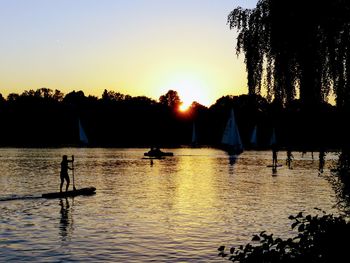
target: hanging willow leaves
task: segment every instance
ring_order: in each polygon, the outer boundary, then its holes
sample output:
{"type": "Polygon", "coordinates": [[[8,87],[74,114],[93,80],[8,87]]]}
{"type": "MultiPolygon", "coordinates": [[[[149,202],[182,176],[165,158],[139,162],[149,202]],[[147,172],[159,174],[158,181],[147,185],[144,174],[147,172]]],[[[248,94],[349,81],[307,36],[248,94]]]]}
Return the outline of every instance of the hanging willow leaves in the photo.
{"type": "Polygon", "coordinates": [[[266,89],[268,98],[285,103],[291,102],[299,91],[301,102],[305,105],[314,106],[327,100],[331,92],[335,93],[337,105],[341,107],[349,106],[350,98],[350,2],[346,0],[311,0],[307,1],[299,0],[259,0],[255,9],[236,8],[228,15],[228,23],[231,29],[236,29],[238,33],[236,50],[237,54],[244,53],[248,79],[249,94],[260,94],[262,88],[266,89]]]}

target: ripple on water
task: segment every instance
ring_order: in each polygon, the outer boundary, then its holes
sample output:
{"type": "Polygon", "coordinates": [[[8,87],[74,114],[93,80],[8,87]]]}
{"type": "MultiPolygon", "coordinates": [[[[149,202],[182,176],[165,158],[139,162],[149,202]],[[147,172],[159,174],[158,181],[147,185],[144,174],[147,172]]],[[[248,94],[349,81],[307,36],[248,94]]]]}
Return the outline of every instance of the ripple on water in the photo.
{"type": "MultiPolygon", "coordinates": [[[[60,159],[63,154],[75,154],[75,182],[78,187],[93,186],[97,187],[97,195],[59,200],[31,199],[21,199],[10,201],[0,201],[0,261],[25,262],[32,261],[75,262],[223,262],[217,256],[217,247],[221,245],[236,245],[250,241],[252,235],[263,230],[286,236],[291,234],[288,216],[303,211],[314,212],[313,208],[318,207],[332,213],[338,213],[333,207],[335,198],[331,187],[325,179],[318,176],[316,160],[297,158],[293,165],[294,170],[289,170],[284,166],[280,168],[275,177],[266,165],[270,164],[271,152],[245,152],[233,163],[223,152],[213,149],[172,149],[175,157],[152,161],[142,159],[145,149],[84,149],[64,148],[62,149],[0,149],[0,160],[2,164],[0,168],[0,199],[13,195],[21,197],[33,195],[38,196],[44,192],[57,191],[59,180],[58,176],[60,159]]],[[[286,160],[282,152],[279,156],[281,164],[286,160]]]]}

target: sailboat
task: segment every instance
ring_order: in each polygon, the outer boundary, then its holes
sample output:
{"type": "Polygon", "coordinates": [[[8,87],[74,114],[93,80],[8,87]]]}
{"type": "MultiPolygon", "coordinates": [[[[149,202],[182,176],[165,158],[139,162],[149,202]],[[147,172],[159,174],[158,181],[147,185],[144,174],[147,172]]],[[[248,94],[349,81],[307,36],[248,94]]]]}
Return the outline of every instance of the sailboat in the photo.
{"type": "Polygon", "coordinates": [[[79,139],[82,144],[87,145],[89,142],[86,134],[81,123],[80,119],[78,120],[79,128],[79,139]]]}
{"type": "Polygon", "coordinates": [[[252,133],[250,141],[250,143],[252,147],[256,147],[257,145],[257,127],[255,124],[255,126],[252,133]]]}
{"type": "Polygon", "coordinates": [[[237,155],[243,152],[243,147],[238,128],[236,123],[233,109],[231,109],[230,116],[228,120],[223,134],[222,141],[221,141],[224,146],[224,149],[231,155],[237,155]]]}
{"type": "Polygon", "coordinates": [[[193,123],[192,134],[191,146],[193,147],[197,147],[198,146],[198,142],[197,138],[196,129],[195,123],[193,123]]]}
{"type": "Polygon", "coordinates": [[[277,143],[276,135],[275,128],[273,128],[271,137],[270,142],[270,146],[275,146],[277,143]]]}

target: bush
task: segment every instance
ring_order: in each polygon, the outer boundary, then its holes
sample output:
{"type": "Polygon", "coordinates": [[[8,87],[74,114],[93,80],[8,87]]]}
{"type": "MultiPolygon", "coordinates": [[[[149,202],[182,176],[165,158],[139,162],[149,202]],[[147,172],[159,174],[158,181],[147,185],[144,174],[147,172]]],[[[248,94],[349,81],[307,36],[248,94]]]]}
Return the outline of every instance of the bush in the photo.
{"type": "Polygon", "coordinates": [[[345,215],[350,216],[350,151],[347,149],[343,149],[339,154],[338,162],[332,167],[330,176],[325,177],[332,185],[338,200],[337,203],[337,208],[342,211],[345,215]]]}
{"type": "Polygon", "coordinates": [[[308,262],[306,263],[319,262],[349,262],[345,260],[348,256],[348,247],[347,243],[350,235],[350,225],[342,216],[336,217],[323,212],[323,216],[318,215],[314,216],[308,215],[304,217],[301,211],[297,216],[290,216],[289,219],[293,220],[292,229],[297,229],[298,233],[296,237],[285,240],[278,238],[274,238],[273,234],[267,235],[265,231],[253,236],[252,241],[257,244],[253,245],[249,243],[245,246],[233,247],[227,252],[224,245],[218,248],[220,256],[234,262],[248,263],[252,262],[256,263],[260,262],[269,263],[280,262],[285,263],[308,262]]]}

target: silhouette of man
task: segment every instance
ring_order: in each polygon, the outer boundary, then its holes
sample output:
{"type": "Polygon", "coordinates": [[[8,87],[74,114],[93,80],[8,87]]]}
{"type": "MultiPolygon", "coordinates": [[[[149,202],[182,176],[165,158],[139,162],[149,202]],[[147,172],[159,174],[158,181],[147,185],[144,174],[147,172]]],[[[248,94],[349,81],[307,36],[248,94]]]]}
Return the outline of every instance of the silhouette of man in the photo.
{"type": "Polygon", "coordinates": [[[291,166],[292,161],[294,157],[293,156],[293,155],[290,149],[287,150],[287,155],[286,164],[287,164],[289,169],[292,169],[291,166]]]}
{"type": "Polygon", "coordinates": [[[273,163],[272,164],[273,168],[276,168],[277,166],[277,145],[275,144],[273,145],[272,146],[272,157],[273,161],[272,159],[273,163]]]}
{"type": "Polygon", "coordinates": [[[63,155],[61,165],[60,177],[61,181],[60,186],[60,192],[62,192],[62,188],[65,180],[66,182],[66,192],[67,192],[69,187],[70,181],[70,179],[68,173],[68,168],[69,170],[73,170],[72,168],[68,166],[69,161],[71,163],[75,162],[74,161],[74,157],[73,155],[71,160],[68,160],[68,159],[67,155],[63,155]]]}
{"type": "Polygon", "coordinates": [[[323,173],[325,162],[325,158],[326,154],[324,150],[322,148],[319,153],[319,173],[323,173]]]}

